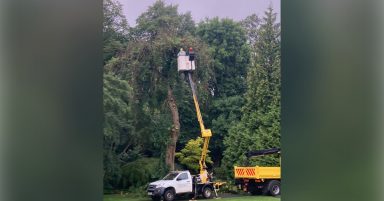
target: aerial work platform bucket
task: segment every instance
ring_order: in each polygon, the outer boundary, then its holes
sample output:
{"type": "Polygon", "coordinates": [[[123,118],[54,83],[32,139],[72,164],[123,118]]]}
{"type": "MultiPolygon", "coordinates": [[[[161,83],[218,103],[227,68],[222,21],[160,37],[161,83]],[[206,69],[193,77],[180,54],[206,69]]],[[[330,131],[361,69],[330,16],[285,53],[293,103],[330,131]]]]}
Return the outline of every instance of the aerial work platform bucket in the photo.
{"type": "Polygon", "coordinates": [[[193,56],[194,58],[194,53],[191,48],[187,54],[182,48],[178,54],[177,62],[178,64],[178,71],[191,71],[195,70],[195,62],[193,56]]]}

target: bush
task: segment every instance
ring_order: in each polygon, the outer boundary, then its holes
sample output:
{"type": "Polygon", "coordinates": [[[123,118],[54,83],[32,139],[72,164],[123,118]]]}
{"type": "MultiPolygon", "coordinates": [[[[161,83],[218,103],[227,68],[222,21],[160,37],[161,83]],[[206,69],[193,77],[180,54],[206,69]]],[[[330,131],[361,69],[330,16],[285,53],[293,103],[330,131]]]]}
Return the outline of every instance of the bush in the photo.
{"type": "Polygon", "coordinates": [[[240,192],[237,186],[231,181],[227,181],[226,183],[221,186],[220,187],[219,191],[221,192],[219,193],[227,193],[236,194],[240,193],[240,192]]]}
{"type": "Polygon", "coordinates": [[[213,170],[213,177],[217,180],[225,180],[227,179],[226,172],[225,168],[221,166],[219,167],[215,167],[213,170]]]}
{"type": "MultiPolygon", "coordinates": [[[[179,161],[181,165],[185,165],[186,169],[190,170],[192,174],[200,172],[199,171],[199,162],[201,157],[202,151],[202,146],[204,142],[204,139],[200,137],[195,138],[197,139],[192,139],[188,141],[184,148],[179,152],[176,153],[175,156],[179,161]]],[[[205,161],[207,165],[209,164],[213,164],[213,163],[209,155],[207,153],[206,161],[205,161]]],[[[209,154],[209,149],[208,152],[209,154]]]]}
{"type": "Polygon", "coordinates": [[[141,193],[141,188],[145,189],[147,184],[151,181],[155,180],[160,177],[164,176],[164,171],[162,171],[161,164],[159,158],[141,158],[137,160],[129,163],[123,166],[122,168],[121,189],[127,189],[130,191],[136,191],[138,188],[141,193]]]}

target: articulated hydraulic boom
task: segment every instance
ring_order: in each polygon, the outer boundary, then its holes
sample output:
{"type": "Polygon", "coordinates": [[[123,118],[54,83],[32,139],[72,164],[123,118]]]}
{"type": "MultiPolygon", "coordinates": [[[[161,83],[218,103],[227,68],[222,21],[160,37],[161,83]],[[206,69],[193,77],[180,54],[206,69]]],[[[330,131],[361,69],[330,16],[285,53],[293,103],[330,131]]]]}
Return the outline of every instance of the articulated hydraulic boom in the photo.
{"type": "Polygon", "coordinates": [[[192,78],[192,74],[191,72],[195,70],[195,64],[194,62],[195,54],[192,48],[189,48],[189,52],[185,52],[182,48],[178,54],[178,61],[177,59],[178,67],[178,71],[181,71],[188,75],[188,78],[190,86],[192,91],[194,104],[196,109],[197,117],[200,126],[201,132],[201,136],[203,137],[204,141],[201,157],[199,162],[200,172],[200,178],[202,183],[204,183],[208,182],[208,174],[206,164],[206,159],[208,150],[208,146],[210,138],[212,134],[211,130],[205,128],[200,110],[198,101],[197,97],[196,88],[192,78]]]}
{"type": "Polygon", "coordinates": [[[188,77],[189,81],[192,91],[193,98],[198,120],[200,126],[201,132],[201,136],[203,137],[204,141],[201,157],[199,162],[200,170],[200,177],[202,181],[202,183],[206,183],[208,178],[208,173],[206,169],[206,165],[205,163],[208,150],[208,146],[210,138],[212,135],[212,133],[210,129],[205,129],[205,128],[200,110],[198,101],[196,93],[195,85],[192,79],[191,72],[188,72],[188,77]]]}

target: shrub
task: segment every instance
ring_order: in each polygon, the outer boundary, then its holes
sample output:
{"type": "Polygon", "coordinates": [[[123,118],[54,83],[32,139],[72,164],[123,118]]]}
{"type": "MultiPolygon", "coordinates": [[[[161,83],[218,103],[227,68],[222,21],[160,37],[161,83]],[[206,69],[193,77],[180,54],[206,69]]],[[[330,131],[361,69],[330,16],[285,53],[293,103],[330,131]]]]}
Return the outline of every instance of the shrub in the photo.
{"type": "Polygon", "coordinates": [[[141,158],[137,160],[129,163],[123,166],[122,169],[121,189],[129,189],[130,191],[143,187],[145,188],[147,184],[151,181],[155,180],[158,178],[162,177],[164,173],[160,167],[162,166],[159,159],[157,158],[141,158]]]}

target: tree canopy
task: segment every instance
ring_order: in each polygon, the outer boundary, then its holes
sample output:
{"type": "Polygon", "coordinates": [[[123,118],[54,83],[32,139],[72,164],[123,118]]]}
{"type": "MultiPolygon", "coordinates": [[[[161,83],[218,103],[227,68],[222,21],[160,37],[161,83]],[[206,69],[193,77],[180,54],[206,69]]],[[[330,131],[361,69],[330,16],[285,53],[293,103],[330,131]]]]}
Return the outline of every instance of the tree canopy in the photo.
{"type": "MultiPolygon", "coordinates": [[[[193,47],[196,53],[196,68],[192,77],[196,84],[199,103],[206,127],[212,129],[213,136],[209,148],[210,152],[207,161],[213,168],[224,170],[222,177],[231,177],[233,166],[245,162],[245,151],[265,148],[280,147],[280,29],[272,9],[267,10],[263,19],[256,15],[252,15],[239,22],[229,19],[212,18],[198,23],[193,22],[191,13],[179,13],[177,5],[168,5],[161,1],[157,1],[138,17],[136,26],[130,28],[122,12],[121,4],[114,0],[104,0],[104,22],[103,26],[104,46],[104,182],[104,189],[125,189],[143,186],[151,180],[161,177],[170,169],[188,169],[196,173],[200,157],[202,140],[194,106],[190,87],[184,74],[177,71],[177,55],[181,48],[193,47]]],[[[267,157],[263,160],[251,162],[255,164],[272,165],[278,161],[276,157],[267,157]]]]}
{"type": "Polygon", "coordinates": [[[104,62],[108,61],[114,56],[119,53],[124,49],[125,42],[127,41],[128,28],[128,24],[126,19],[122,12],[122,6],[120,2],[116,0],[103,0],[103,12],[104,16],[103,27],[103,54],[104,62]]]}
{"type": "Polygon", "coordinates": [[[280,28],[276,21],[276,15],[270,7],[265,13],[265,17],[262,20],[260,26],[257,30],[257,38],[254,44],[254,61],[247,71],[247,90],[245,94],[245,103],[242,109],[242,117],[240,123],[230,128],[229,134],[225,137],[224,144],[226,147],[223,160],[229,173],[234,164],[241,165],[249,161],[251,165],[278,165],[279,160],[277,156],[268,156],[260,157],[256,160],[247,159],[245,155],[248,151],[264,149],[276,147],[280,147],[280,97],[281,85],[280,62],[280,28]]]}
{"type": "Polygon", "coordinates": [[[244,102],[243,96],[246,88],[246,73],[250,59],[250,50],[247,41],[246,33],[241,24],[230,19],[224,19],[215,18],[199,23],[197,30],[197,35],[205,42],[209,45],[213,52],[214,68],[214,78],[211,82],[212,88],[212,104],[210,108],[209,116],[214,134],[211,141],[212,152],[215,162],[220,163],[224,149],[222,141],[224,137],[228,133],[228,129],[241,118],[241,108],[244,102]]]}

